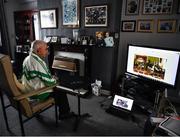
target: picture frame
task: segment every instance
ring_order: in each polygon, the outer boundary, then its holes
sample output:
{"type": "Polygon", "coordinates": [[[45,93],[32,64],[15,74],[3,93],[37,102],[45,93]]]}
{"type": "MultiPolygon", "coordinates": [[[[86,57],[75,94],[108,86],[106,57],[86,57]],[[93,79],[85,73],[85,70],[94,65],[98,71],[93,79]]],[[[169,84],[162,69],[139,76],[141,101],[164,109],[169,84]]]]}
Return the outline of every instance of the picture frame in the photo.
{"type": "Polygon", "coordinates": [[[154,20],[137,20],[137,32],[143,32],[152,33],[154,28],[154,20]]]}
{"type": "Polygon", "coordinates": [[[155,0],[143,0],[143,4],[142,8],[143,6],[142,10],[142,14],[146,14],[150,15],[155,14],[172,14],[173,6],[173,1],[175,0],[157,0],[159,1],[155,0]]]}
{"type": "Polygon", "coordinates": [[[113,47],[115,43],[115,38],[114,40],[115,34],[116,33],[107,31],[103,34],[106,35],[104,37],[105,47],[113,47]]]}
{"type": "Polygon", "coordinates": [[[180,1],[178,1],[177,14],[180,14],[180,1]]]}
{"type": "Polygon", "coordinates": [[[22,51],[22,45],[16,45],[16,52],[21,53],[22,51]]]}
{"type": "Polygon", "coordinates": [[[98,5],[94,6],[87,6],[83,9],[85,9],[85,27],[107,27],[108,23],[108,5],[98,5]]]}
{"type": "Polygon", "coordinates": [[[174,19],[168,20],[170,19],[161,19],[159,20],[158,21],[158,27],[156,28],[158,28],[157,32],[162,33],[174,33],[176,30],[176,20],[174,19]]]}
{"type": "Polygon", "coordinates": [[[56,36],[52,36],[51,38],[51,42],[54,43],[58,42],[58,37],[56,36]]]}
{"type": "Polygon", "coordinates": [[[140,4],[139,0],[128,0],[126,1],[126,5],[125,14],[128,15],[138,15],[139,13],[139,4],[140,6],[139,2],[140,4]]]}
{"type": "Polygon", "coordinates": [[[105,41],[104,40],[105,36],[105,32],[103,31],[96,31],[95,35],[96,37],[96,45],[100,47],[105,46],[105,41]]]}
{"type": "Polygon", "coordinates": [[[88,45],[88,44],[90,40],[90,36],[81,36],[80,40],[81,38],[81,45],[88,45]]]}
{"type": "Polygon", "coordinates": [[[30,45],[23,45],[23,53],[28,53],[30,49],[30,45]]]}
{"type": "Polygon", "coordinates": [[[58,21],[57,16],[57,9],[55,8],[53,9],[44,9],[39,11],[40,17],[40,23],[41,29],[53,28],[57,28],[57,23],[58,25],[57,19],[58,21]]]}
{"type": "Polygon", "coordinates": [[[122,22],[121,27],[121,31],[124,32],[135,32],[136,26],[136,21],[134,20],[125,20],[123,21],[122,22]]]}
{"type": "Polygon", "coordinates": [[[45,36],[44,39],[45,42],[48,43],[51,41],[52,36],[45,36]]]}
{"type": "Polygon", "coordinates": [[[62,0],[62,25],[63,27],[72,28],[79,28],[79,24],[80,8],[80,0],[62,0]]]}

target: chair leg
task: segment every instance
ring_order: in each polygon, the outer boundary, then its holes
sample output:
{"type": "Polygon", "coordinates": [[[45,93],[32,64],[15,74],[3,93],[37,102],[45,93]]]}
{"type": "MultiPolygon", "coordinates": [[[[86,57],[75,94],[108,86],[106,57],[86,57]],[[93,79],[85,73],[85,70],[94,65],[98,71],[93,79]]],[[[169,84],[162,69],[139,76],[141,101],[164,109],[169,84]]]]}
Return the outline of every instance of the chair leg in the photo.
{"type": "Polygon", "coordinates": [[[23,124],[22,115],[19,102],[17,102],[18,106],[18,108],[19,120],[21,128],[21,132],[22,136],[25,136],[24,128],[23,124]]]}
{"type": "Polygon", "coordinates": [[[7,117],[6,110],[4,102],[4,99],[2,93],[0,92],[1,101],[3,112],[4,117],[7,130],[10,131],[10,130],[7,117]]]}
{"type": "Polygon", "coordinates": [[[55,103],[55,114],[56,122],[56,126],[58,126],[58,114],[57,109],[57,105],[55,103]]]}

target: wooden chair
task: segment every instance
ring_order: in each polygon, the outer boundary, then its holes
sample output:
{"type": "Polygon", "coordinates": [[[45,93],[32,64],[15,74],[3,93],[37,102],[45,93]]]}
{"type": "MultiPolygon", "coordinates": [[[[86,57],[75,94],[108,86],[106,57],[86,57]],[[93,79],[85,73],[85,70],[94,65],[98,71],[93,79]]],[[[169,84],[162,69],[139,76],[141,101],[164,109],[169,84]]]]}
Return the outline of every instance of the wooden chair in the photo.
{"type": "Polygon", "coordinates": [[[46,110],[52,106],[55,106],[55,112],[56,124],[58,124],[58,118],[57,111],[57,107],[53,98],[49,98],[46,100],[42,102],[38,102],[34,103],[29,102],[28,98],[35,95],[39,94],[50,89],[54,88],[56,85],[49,87],[47,87],[40,89],[27,93],[21,93],[20,89],[18,89],[13,76],[13,71],[10,59],[10,57],[6,55],[0,54],[0,93],[1,101],[3,112],[4,117],[6,125],[8,131],[10,131],[6,112],[6,108],[10,107],[8,106],[13,106],[14,108],[18,110],[20,126],[21,126],[21,131],[22,135],[25,135],[23,124],[25,122],[36,116],[40,113],[46,110]],[[8,98],[10,102],[10,105],[6,105],[4,102],[3,94],[5,94],[8,98]],[[22,118],[22,116],[23,115],[27,118],[22,118]]]}

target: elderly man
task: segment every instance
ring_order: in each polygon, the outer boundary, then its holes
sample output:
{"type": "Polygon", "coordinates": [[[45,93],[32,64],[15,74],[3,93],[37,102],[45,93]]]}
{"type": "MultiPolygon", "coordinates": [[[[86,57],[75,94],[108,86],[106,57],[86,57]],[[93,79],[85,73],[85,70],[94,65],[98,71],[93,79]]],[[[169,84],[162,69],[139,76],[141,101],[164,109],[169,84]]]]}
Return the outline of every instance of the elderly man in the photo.
{"type": "MultiPolygon", "coordinates": [[[[47,56],[48,54],[48,48],[47,44],[43,41],[39,40],[35,40],[31,45],[31,50],[29,56],[26,57],[23,63],[23,70],[22,83],[25,87],[25,91],[23,92],[27,92],[47,86],[50,86],[56,83],[56,79],[52,76],[44,60],[47,56]]],[[[70,110],[68,101],[66,93],[62,91],[57,91],[57,89],[54,89],[54,92],[50,91],[48,91],[39,95],[35,96],[29,99],[38,99],[36,100],[42,101],[50,96],[54,98],[56,103],[59,107],[59,114],[60,112],[59,118],[66,118],[72,116],[72,113],[70,113],[70,110]]]]}

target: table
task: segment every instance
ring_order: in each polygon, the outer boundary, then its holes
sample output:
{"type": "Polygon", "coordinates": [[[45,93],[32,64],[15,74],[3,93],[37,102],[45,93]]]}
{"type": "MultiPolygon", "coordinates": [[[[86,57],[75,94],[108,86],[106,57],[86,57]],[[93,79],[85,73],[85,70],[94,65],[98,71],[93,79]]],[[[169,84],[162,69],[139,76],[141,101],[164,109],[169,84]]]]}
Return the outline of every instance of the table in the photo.
{"type": "Polygon", "coordinates": [[[74,89],[58,85],[57,87],[56,85],[57,88],[65,91],[66,93],[77,96],[78,102],[78,114],[76,114],[76,118],[74,126],[74,129],[72,130],[76,131],[79,125],[80,120],[83,118],[90,117],[91,115],[87,113],[81,114],[80,99],[81,97],[85,97],[88,93],[90,91],[86,90],[85,90],[81,88],[74,89]]]}

